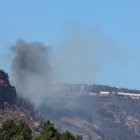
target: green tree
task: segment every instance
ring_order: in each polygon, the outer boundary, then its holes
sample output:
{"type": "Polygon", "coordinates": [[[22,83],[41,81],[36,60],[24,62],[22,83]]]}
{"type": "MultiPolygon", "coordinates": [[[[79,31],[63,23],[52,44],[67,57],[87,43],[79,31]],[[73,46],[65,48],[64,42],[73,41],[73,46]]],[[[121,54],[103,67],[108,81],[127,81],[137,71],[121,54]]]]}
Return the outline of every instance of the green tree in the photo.
{"type": "Polygon", "coordinates": [[[52,124],[49,120],[47,121],[43,124],[43,128],[39,136],[34,139],[36,140],[59,140],[60,138],[60,134],[56,128],[55,129],[53,122],[52,124]]]}
{"type": "Polygon", "coordinates": [[[68,131],[64,131],[66,132],[60,133],[54,126],[54,124],[49,121],[46,121],[43,125],[43,127],[41,133],[33,140],[81,140],[80,138],[82,137],[76,137],[71,133],[68,131]]]}
{"type": "Polygon", "coordinates": [[[14,138],[18,140],[23,140],[21,139],[26,140],[31,140],[32,138],[32,132],[28,125],[25,123],[24,123],[21,121],[20,123],[16,125],[15,130],[15,134],[14,138]]]}
{"type": "Polygon", "coordinates": [[[60,139],[61,140],[76,140],[75,136],[71,133],[68,131],[66,131],[62,133],[60,139]]]}
{"type": "MultiPolygon", "coordinates": [[[[32,132],[28,125],[25,123],[21,121],[22,122],[17,123],[13,122],[15,121],[11,119],[7,119],[2,123],[2,127],[0,129],[0,140],[32,140],[33,136],[32,137],[32,132]]],[[[80,139],[78,138],[80,137],[75,137],[73,134],[68,131],[66,131],[62,133],[61,133],[55,128],[53,122],[52,124],[49,120],[45,122],[42,127],[42,130],[37,137],[34,138],[34,140],[82,140],[80,139]]]]}
{"type": "Polygon", "coordinates": [[[2,140],[10,140],[15,134],[15,125],[16,127],[14,120],[10,119],[6,119],[3,123],[2,125],[1,132],[1,136],[2,140]]]}
{"type": "Polygon", "coordinates": [[[31,140],[32,138],[32,132],[28,125],[22,122],[21,122],[17,124],[16,125],[13,119],[9,119],[9,118],[5,120],[2,124],[2,128],[0,130],[0,140],[31,140]]]}

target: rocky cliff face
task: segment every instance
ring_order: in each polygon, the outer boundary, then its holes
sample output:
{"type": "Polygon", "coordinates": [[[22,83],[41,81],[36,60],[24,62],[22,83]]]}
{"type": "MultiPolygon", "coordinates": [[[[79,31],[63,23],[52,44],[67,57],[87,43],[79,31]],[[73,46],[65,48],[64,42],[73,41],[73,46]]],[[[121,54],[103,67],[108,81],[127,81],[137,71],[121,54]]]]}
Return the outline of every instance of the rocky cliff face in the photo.
{"type": "Polygon", "coordinates": [[[34,110],[34,108],[32,104],[28,102],[24,99],[20,97],[17,96],[15,87],[10,84],[8,74],[6,73],[2,70],[0,70],[0,126],[1,124],[5,118],[11,118],[15,120],[15,122],[23,121],[23,122],[27,123],[34,133],[40,131],[37,115],[38,115],[38,112],[34,110]]]}
{"type": "Polygon", "coordinates": [[[13,104],[15,104],[16,100],[16,91],[15,87],[14,87],[9,83],[9,79],[8,74],[1,70],[0,71],[0,106],[3,107],[6,102],[7,102],[12,105],[13,104]]]}

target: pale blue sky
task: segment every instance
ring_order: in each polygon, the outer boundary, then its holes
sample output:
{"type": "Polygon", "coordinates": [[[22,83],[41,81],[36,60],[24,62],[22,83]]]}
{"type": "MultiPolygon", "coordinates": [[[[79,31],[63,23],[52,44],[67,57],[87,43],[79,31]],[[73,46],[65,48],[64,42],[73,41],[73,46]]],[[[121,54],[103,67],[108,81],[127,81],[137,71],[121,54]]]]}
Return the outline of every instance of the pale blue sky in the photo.
{"type": "MultiPolygon", "coordinates": [[[[140,0],[75,0],[26,0],[22,1],[16,0],[0,0],[0,67],[7,70],[9,69],[10,61],[10,57],[6,58],[5,55],[8,56],[8,49],[11,45],[15,43],[18,38],[22,38],[28,41],[38,41],[42,42],[47,45],[51,46],[55,48],[60,42],[64,40],[65,36],[64,27],[69,26],[74,24],[79,25],[82,31],[89,31],[93,26],[98,26],[106,36],[115,42],[114,50],[117,48],[121,49],[124,58],[122,63],[112,61],[104,64],[104,65],[97,77],[96,82],[97,83],[112,85],[121,87],[136,88],[140,89],[140,24],[140,0]]],[[[89,79],[90,83],[93,79],[89,79]]]]}

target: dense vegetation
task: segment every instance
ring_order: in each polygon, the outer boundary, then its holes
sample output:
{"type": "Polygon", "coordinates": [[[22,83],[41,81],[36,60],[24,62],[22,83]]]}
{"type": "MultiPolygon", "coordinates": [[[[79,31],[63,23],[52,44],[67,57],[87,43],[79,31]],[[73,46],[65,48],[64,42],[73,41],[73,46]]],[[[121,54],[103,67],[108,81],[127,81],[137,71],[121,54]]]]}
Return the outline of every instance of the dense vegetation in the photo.
{"type": "Polygon", "coordinates": [[[22,121],[17,124],[11,119],[6,119],[2,124],[1,128],[0,129],[0,140],[81,140],[81,138],[80,136],[76,136],[76,137],[71,133],[68,131],[62,132],[62,133],[57,130],[54,126],[54,124],[49,121],[44,122],[43,127],[42,125],[42,130],[37,136],[33,136],[33,134],[31,130],[27,124],[23,122],[22,121]]]}
{"type": "Polygon", "coordinates": [[[31,140],[32,138],[32,132],[30,128],[29,129],[28,125],[22,122],[21,122],[17,124],[15,124],[14,120],[10,119],[6,119],[2,124],[0,131],[0,140],[31,140]]]}

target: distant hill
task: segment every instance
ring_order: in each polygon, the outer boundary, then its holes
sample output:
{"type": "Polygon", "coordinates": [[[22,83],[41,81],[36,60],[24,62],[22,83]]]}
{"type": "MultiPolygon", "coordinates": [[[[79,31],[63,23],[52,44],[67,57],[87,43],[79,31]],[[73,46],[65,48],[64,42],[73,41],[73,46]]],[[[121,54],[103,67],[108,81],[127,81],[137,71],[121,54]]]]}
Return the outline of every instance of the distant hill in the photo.
{"type": "Polygon", "coordinates": [[[67,130],[67,129],[76,134],[82,135],[84,140],[123,140],[130,140],[128,139],[139,140],[140,138],[140,99],[139,94],[140,96],[140,90],[134,90],[123,88],[119,88],[101,85],[74,84],[63,84],[63,94],[57,97],[54,97],[54,101],[53,104],[48,106],[47,102],[49,99],[39,108],[45,118],[53,121],[59,129],[63,130],[67,130]],[[137,95],[134,99],[132,95],[137,95]]]}
{"type": "Polygon", "coordinates": [[[133,93],[140,94],[140,90],[133,89],[123,88],[119,88],[106,85],[95,84],[91,85],[87,84],[65,84],[63,85],[67,88],[65,89],[69,91],[71,90],[73,92],[78,92],[82,91],[86,92],[90,93],[88,92],[93,92],[98,93],[102,91],[114,92],[118,92],[133,93]]]}

